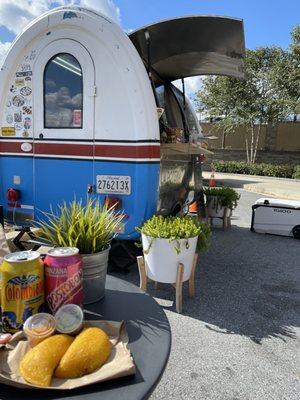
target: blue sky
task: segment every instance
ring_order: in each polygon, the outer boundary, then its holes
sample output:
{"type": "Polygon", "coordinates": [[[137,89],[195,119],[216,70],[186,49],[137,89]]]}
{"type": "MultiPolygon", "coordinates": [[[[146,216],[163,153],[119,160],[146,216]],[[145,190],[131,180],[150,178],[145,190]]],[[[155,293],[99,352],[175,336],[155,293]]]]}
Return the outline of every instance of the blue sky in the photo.
{"type": "MultiPolygon", "coordinates": [[[[293,27],[300,23],[300,0],[177,0],[47,0],[0,0],[0,63],[9,48],[11,43],[17,34],[33,19],[52,8],[63,5],[77,4],[101,11],[119,23],[127,31],[136,29],[144,25],[164,19],[191,14],[209,14],[236,17],[244,19],[246,47],[251,49],[260,46],[277,45],[286,48],[290,42],[290,33],[293,27]]],[[[187,93],[193,93],[199,88],[200,78],[196,77],[188,80],[187,93]]]]}
{"type": "Polygon", "coordinates": [[[300,24],[300,0],[195,0],[140,0],[136,1],[132,0],[116,0],[115,3],[119,6],[121,13],[122,26],[126,29],[136,29],[142,25],[162,19],[177,16],[192,14],[212,14],[242,18],[244,21],[245,29],[246,47],[251,48],[267,45],[278,45],[285,48],[289,43],[290,39],[289,34],[291,30],[297,23],[300,24]]]}

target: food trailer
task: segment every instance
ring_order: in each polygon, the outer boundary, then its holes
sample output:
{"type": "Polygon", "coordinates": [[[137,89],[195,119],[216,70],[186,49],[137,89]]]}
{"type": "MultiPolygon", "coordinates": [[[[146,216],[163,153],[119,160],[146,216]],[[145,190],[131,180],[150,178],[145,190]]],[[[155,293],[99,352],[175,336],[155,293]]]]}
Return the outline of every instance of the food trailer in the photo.
{"type": "Polygon", "coordinates": [[[135,239],[135,228],[157,211],[174,215],[183,213],[188,203],[195,197],[199,204],[199,213],[203,212],[201,157],[206,151],[201,145],[202,136],[195,112],[185,93],[184,78],[198,75],[219,74],[242,78],[244,49],[243,22],[238,19],[209,16],[193,16],[164,21],[144,27],[128,35],[115,23],[100,13],[73,6],[54,9],[33,21],[15,40],[2,66],[0,73],[0,121],[1,125],[0,148],[0,203],[3,207],[5,220],[19,227],[30,227],[48,211],[64,201],[97,197],[112,204],[117,203],[126,220],[123,231],[119,233],[119,239],[135,239]],[[171,83],[176,79],[182,79],[182,91],[171,83]],[[157,109],[164,113],[159,118],[157,109]]]}

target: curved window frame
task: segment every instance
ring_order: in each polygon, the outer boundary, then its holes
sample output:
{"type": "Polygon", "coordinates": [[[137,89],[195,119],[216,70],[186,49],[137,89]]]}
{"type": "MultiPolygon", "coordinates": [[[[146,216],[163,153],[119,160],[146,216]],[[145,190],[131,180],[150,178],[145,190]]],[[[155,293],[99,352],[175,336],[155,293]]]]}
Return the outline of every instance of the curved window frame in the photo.
{"type": "Polygon", "coordinates": [[[194,126],[198,133],[201,133],[201,129],[200,126],[195,110],[188,97],[186,96],[185,95],[186,109],[184,112],[183,99],[183,93],[178,87],[173,84],[171,84],[171,90],[181,110],[182,114],[182,118],[185,119],[186,128],[189,135],[192,131],[194,126]],[[191,121],[190,119],[192,116],[193,122],[191,127],[191,121]],[[190,114],[190,118],[187,116],[188,112],[190,114]]]}
{"type": "Polygon", "coordinates": [[[33,134],[35,139],[50,140],[90,141],[94,139],[94,124],[96,87],[95,82],[96,76],[94,63],[90,53],[81,43],[73,39],[64,39],[60,38],[48,43],[39,53],[35,60],[33,68],[33,84],[35,95],[33,98],[33,134]],[[75,57],[78,61],[82,69],[83,87],[83,112],[84,116],[82,128],[75,127],[71,128],[45,128],[44,123],[44,104],[43,100],[44,70],[46,65],[52,57],[60,53],[68,53],[75,57]]]}
{"type": "Polygon", "coordinates": [[[76,57],[72,54],[68,52],[60,52],[51,57],[44,67],[43,78],[43,123],[44,129],[82,129],[83,127],[84,115],[84,99],[83,92],[84,94],[83,87],[83,71],[80,63],[76,57]],[[45,76],[47,71],[46,71],[49,64],[56,58],[61,55],[65,55],[66,54],[72,56],[77,62],[79,64],[81,72],[81,90],[80,92],[82,96],[81,113],[81,125],[79,126],[46,126],[46,90],[45,91],[46,81],[45,76]]]}

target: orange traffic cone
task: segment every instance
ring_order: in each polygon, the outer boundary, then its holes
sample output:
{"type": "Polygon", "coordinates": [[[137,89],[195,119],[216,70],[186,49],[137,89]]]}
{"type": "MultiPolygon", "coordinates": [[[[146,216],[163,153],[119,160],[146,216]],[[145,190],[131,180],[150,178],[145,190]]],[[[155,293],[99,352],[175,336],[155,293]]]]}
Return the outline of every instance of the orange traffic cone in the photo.
{"type": "Polygon", "coordinates": [[[214,174],[214,172],[212,172],[208,183],[209,185],[209,187],[216,187],[216,182],[214,174]]]}
{"type": "Polygon", "coordinates": [[[198,209],[197,206],[197,202],[195,201],[193,202],[189,205],[189,213],[197,213],[198,209]]]}

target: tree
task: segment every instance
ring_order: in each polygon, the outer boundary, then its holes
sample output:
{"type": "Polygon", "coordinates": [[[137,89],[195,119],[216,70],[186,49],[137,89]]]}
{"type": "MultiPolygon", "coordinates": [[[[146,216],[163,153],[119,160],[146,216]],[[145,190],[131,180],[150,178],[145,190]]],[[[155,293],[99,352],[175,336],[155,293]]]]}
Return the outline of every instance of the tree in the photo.
{"type": "Polygon", "coordinates": [[[199,107],[212,115],[220,115],[224,117],[218,124],[225,134],[232,132],[239,125],[244,125],[246,129],[245,139],[247,159],[248,163],[255,163],[262,124],[267,126],[267,145],[272,146],[272,139],[276,136],[277,124],[292,113],[296,113],[299,106],[299,83],[299,44],[300,30],[298,26],[293,32],[293,43],[290,50],[286,51],[276,46],[246,50],[245,65],[245,80],[239,80],[229,77],[205,77],[202,88],[198,93],[199,107]],[[298,64],[296,60],[298,56],[298,64]]]}

